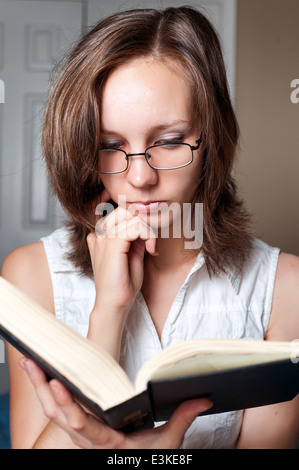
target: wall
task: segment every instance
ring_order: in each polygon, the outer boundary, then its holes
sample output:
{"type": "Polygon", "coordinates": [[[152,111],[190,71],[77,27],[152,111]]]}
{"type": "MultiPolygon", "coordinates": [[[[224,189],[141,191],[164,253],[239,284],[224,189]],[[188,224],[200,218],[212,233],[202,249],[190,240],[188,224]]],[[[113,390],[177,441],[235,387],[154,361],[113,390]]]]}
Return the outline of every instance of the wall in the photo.
{"type": "Polygon", "coordinates": [[[293,79],[299,79],[299,0],[238,0],[237,62],[236,81],[236,107],[241,130],[241,145],[239,162],[236,168],[236,175],[242,195],[254,217],[257,234],[269,243],[280,247],[284,250],[299,255],[299,213],[298,209],[299,193],[299,104],[293,104],[290,98],[292,90],[290,86],[293,79]]]}

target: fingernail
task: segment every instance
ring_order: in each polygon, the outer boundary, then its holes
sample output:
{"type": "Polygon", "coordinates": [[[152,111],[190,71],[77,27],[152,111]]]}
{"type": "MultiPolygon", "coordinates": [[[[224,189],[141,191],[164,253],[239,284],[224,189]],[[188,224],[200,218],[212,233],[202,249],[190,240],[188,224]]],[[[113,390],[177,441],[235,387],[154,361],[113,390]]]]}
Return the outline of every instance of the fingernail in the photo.
{"type": "Polygon", "coordinates": [[[25,359],[23,358],[21,358],[18,363],[20,367],[24,370],[26,370],[25,365],[25,359]]]}
{"type": "Polygon", "coordinates": [[[20,358],[19,364],[23,370],[26,370],[24,371],[30,374],[32,369],[31,368],[30,362],[27,359],[23,358],[21,360],[20,358]]]}
{"type": "Polygon", "coordinates": [[[189,411],[193,410],[193,413],[196,414],[196,413],[199,414],[204,412],[211,408],[213,405],[211,401],[207,399],[194,399],[196,400],[192,400],[189,402],[191,410],[189,411]]]}
{"type": "Polygon", "coordinates": [[[208,400],[205,400],[205,402],[201,402],[200,406],[199,409],[200,407],[200,412],[203,412],[208,410],[212,408],[213,404],[210,400],[206,399],[208,400]]]}
{"type": "Polygon", "coordinates": [[[52,391],[55,395],[59,393],[59,387],[56,383],[51,381],[49,384],[52,391]]]}

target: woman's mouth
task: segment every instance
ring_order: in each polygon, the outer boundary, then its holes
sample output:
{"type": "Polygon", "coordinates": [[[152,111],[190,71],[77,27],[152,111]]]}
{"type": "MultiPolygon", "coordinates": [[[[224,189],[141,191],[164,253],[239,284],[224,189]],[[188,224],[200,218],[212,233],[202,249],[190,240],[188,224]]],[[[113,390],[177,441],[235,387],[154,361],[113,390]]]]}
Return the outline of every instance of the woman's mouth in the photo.
{"type": "Polygon", "coordinates": [[[147,202],[135,201],[137,202],[130,203],[129,205],[129,209],[130,211],[130,207],[133,211],[137,211],[141,213],[149,213],[157,211],[160,207],[161,210],[162,208],[163,203],[165,206],[166,202],[164,201],[145,201],[147,202]]]}

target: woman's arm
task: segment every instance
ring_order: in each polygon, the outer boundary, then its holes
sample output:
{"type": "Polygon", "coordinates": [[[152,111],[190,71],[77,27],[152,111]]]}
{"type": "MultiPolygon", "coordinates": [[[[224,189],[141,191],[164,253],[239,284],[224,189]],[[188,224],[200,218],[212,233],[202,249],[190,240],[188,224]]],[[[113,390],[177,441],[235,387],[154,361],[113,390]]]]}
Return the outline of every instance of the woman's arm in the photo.
{"type": "MultiPolygon", "coordinates": [[[[240,436],[238,443],[238,448],[245,448],[280,449],[295,448],[299,440],[299,395],[294,400],[279,404],[245,410],[243,423],[240,436]]],[[[271,315],[268,330],[266,336],[266,340],[278,341],[290,341],[299,339],[299,258],[288,254],[282,253],[279,258],[275,283],[273,302],[271,315]]]]}
{"type": "MultiPolygon", "coordinates": [[[[130,211],[122,207],[118,207],[102,220],[96,231],[88,235],[87,239],[94,276],[96,295],[94,307],[90,315],[89,322],[88,338],[99,345],[118,361],[119,359],[121,340],[127,316],[136,297],[142,286],[144,275],[144,257],[146,249],[152,255],[156,255],[156,236],[153,230],[137,216],[133,215],[130,211]]],[[[111,199],[106,190],[106,198],[111,199]]]]}
{"type": "MultiPolygon", "coordinates": [[[[67,434],[63,432],[46,417],[34,390],[26,374],[18,365],[21,355],[15,348],[7,343],[7,349],[9,365],[10,385],[10,420],[12,448],[31,448],[38,444],[41,438],[44,447],[68,447],[73,445],[67,434]]],[[[54,305],[51,279],[42,242],[39,242],[16,249],[8,255],[2,266],[1,275],[46,309],[54,314],[54,305]]]]}

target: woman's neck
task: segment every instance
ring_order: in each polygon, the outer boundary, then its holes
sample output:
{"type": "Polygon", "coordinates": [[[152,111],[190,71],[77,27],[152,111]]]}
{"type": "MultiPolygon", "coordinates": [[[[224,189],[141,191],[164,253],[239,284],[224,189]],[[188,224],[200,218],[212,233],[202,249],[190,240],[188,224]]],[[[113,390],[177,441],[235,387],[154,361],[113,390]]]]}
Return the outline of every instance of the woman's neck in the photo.
{"type": "Polygon", "coordinates": [[[157,241],[158,256],[154,256],[146,255],[145,262],[145,268],[150,269],[161,272],[161,273],[166,272],[172,269],[176,269],[185,266],[183,265],[189,266],[194,263],[199,251],[200,250],[196,250],[186,249],[185,246],[184,240],[180,238],[159,238],[157,241]]]}
{"type": "Polygon", "coordinates": [[[146,255],[145,259],[143,284],[141,292],[147,305],[158,335],[161,339],[163,328],[172,304],[180,288],[187,276],[195,261],[197,253],[185,249],[179,239],[165,240],[159,240],[158,246],[159,256],[146,255]]]}

